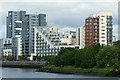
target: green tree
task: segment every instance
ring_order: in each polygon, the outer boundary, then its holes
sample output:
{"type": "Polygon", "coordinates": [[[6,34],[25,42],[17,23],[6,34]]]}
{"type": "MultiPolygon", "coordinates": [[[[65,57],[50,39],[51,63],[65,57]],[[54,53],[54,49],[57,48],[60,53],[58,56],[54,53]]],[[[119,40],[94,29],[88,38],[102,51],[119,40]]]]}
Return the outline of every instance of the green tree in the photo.
{"type": "Polygon", "coordinates": [[[118,65],[119,61],[118,59],[120,52],[119,50],[118,47],[114,46],[106,46],[102,49],[101,49],[96,57],[97,65],[99,67],[107,67],[120,66],[118,65]]]}
{"type": "Polygon", "coordinates": [[[91,46],[88,47],[83,50],[84,53],[81,55],[81,67],[84,68],[91,68],[95,66],[96,66],[96,56],[100,48],[100,45],[98,43],[97,45],[91,46]]]}
{"type": "Polygon", "coordinates": [[[61,49],[59,53],[58,54],[58,55],[55,60],[55,65],[58,66],[65,66],[72,65],[74,62],[73,58],[74,54],[74,48],[65,48],[61,49]]]}

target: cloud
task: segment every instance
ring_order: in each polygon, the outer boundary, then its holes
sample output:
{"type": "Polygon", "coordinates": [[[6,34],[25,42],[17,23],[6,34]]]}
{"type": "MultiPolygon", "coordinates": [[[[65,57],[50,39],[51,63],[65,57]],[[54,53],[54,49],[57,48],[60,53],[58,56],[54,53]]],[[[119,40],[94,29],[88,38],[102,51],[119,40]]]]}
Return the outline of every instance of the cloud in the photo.
{"type": "Polygon", "coordinates": [[[28,12],[26,13],[33,13],[31,14],[38,13],[46,13],[47,15],[47,20],[48,24],[53,25],[59,25],[62,29],[60,30],[66,30],[66,27],[64,26],[68,26],[69,30],[71,27],[72,29],[80,26],[84,26],[85,23],[84,22],[88,15],[95,13],[96,14],[100,12],[98,11],[109,10],[107,11],[112,11],[113,13],[113,17],[114,25],[117,25],[118,15],[117,17],[118,13],[117,11],[118,7],[118,3],[116,2],[110,2],[107,0],[107,2],[98,2],[94,1],[96,2],[91,1],[85,2],[86,0],[80,2],[79,0],[76,1],[70,0],[70,2],[69,2],[65,0],[54,0],[51,2],[47,0],[43,1],[44,2],[40,1],[40,2],[37,0],[29,0],[29,2],[25,0],[26,1],[21,0],[18,2],[14,0],[11,1],[13,2],[8,2],[8,0],[5,0],[2,4],[2,9],[4,10],[0,11],[2,14],[2,22],[3,22],[1,26],[3,27],[1,27],[2,33],[6,34],[5,33],[6,21],[7,11],[10,10],[24,10],[28,12]],[[37,1],[39,2],[36,2],[37,1]]]}
{"type": "Polygon", "coordinates": [[[69,31],[76,31],[76,28],[67,26],[65,26],[60,28],[59,27],[59,32],[63,34],[64,32],[69,31]]]}
{"type": "MultiPolygon", "coordinates": [[[[68,2],[68,0],[18,0],[20,1],[16,0],[10,0],[12,2],[68,2]]],[[[118,2],[120,0],[69,0],[69,2],[118,2]]],[[[1,2],[9,2],[9,0],[3,0],[5,1],[1,0],[3,1],[0,1],[1,2]]]]}
{"type": "Polygon", "coordinates": [[[113,34],[114,32],[113,36],[115,36],[118,41],[118,25],[113,25],[113,34]]]}

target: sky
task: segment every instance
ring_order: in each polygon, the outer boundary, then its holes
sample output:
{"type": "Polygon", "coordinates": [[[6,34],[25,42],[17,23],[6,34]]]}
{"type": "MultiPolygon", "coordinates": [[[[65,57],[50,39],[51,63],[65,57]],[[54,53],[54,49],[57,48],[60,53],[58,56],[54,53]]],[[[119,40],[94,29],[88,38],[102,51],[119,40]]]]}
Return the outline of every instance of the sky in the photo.
{"type": "Polygon", "coordinates": [[[70,1],[64,0],[57,0],[59,1],[51,0],[52,1],[46,0],[42,1],[34,0],[29,0],[29,3],[28,0],[22,0],[19,2],[13,0],[10,2],[7,1],[9,0],[3,0],[5,1],[1,1],[0,12],[0,17],[2,21],[0,21],[1,26],[0,29],[0,38],[4,38],[6,34],[6,20],[7,12],[11,10],[14,11],[24,10],[29,14],[34,14],[45,13],[47,15],[47,19],[48,25],[58,26],[61,32],[69,30],[76,30],[77,26],[78,27],[84,26],[85,22],[85,18],[92,14],[97,14],[101,11],[111,11],[113,14],[113,28],[114,34],[117,38],[118,32],[118,4],[117,0],[105,0],[100,2],[100,1],[97,2],[93,0],[91,1],[83,0],[85,1],[75,0],[77,1],[69,0],[70,1]]]}

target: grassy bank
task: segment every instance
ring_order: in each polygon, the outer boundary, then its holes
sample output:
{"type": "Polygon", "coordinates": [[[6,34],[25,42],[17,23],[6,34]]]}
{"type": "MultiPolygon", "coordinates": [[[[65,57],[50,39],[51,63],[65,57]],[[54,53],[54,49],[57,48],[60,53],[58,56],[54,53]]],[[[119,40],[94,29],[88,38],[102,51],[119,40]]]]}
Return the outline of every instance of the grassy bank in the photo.
{"type": "Polygon", "coordinates": [[[50,66],[43,66],[45,67],[41,67],[43,68],[38,70],[39,71],[44,71],[48,72],[59,73],[72,74],[86,74],[91,75],[91,74],[102,76],[115,76],[120,77],[119,73],[120,74],[119,70],[117,73],[113,71],[115,69],[111,68],[77,68],[69,66],[60,67],[50,66]],[[97,73],[98,74],[96,74],[96,73],[97,73]]]}
{"type": "Polygon", "coordinates": [[[42,62],[28,61],[5,61],[3,62],[2,63],[2,67],[6,67],[15,68],[38,68],[38,69],[44,66],[46,64],[42,62]]]}
{"type": "Polygon", "coordinates": [[[14,65],[8,65],[10,64],[6,65],[2,65],[2,67],[15,68],[34,68],[38,69],[43,66],[40,65],[35,65],[23,64],[22,65],[18,64],[14,65]]]}

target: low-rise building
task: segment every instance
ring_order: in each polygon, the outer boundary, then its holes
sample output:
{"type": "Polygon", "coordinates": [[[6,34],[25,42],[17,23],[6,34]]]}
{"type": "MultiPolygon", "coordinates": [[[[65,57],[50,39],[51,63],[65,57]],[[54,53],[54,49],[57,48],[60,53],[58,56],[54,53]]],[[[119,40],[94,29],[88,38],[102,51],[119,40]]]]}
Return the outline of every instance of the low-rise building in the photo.
{"type": "Polygon", "coordinates": [[[6,60],[8,56],[12,56],[12,39],[10,38],[3,38],[5,39],[0,39],[0,44],[1,42],[0,47],[0,52],[4,60],[6,60]]]}
{"type": "Polygon", "coordinates": [[[64,45],[76,45],[76,32],[74,31],[69,31],[65,32],[61,39],[61,44],[64,45]]]}

